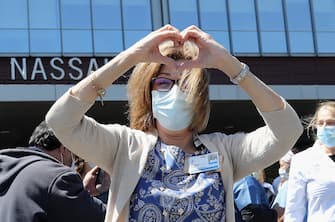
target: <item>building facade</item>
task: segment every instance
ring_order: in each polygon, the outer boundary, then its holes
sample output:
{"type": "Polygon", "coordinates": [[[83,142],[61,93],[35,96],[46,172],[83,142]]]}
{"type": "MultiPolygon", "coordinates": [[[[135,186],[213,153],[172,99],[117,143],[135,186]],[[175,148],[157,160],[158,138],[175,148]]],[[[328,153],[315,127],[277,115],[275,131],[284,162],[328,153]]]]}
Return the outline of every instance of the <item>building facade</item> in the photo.
{"type": "MultiPolygon", "coordinates": [[[[250,66],[252,71],[290,102],[302,118],[314,112],[316,102],[335,98],[335,0],[329,0],[0,0],[0,148],[26,145],[33,128],[43,119],[45,114],[54,101],[73,85],[107,62],[119,53],[150,32],[166,24],[171,24],[182,30],[190,25],[195,25],[207,32],[231,53],[250,66]]],[[[223,131],[227,133],[252,130],[263,124],[254,107],[244,92],[230,83],[226,76],[216,70],[210,70],[211,76],[210,96],[212,103],[211,117],[207,131],[223,131]]],[[[126,85],[131,69],[107,91],[105,106],[101,107],[97,102],[88,113],[102,122],[127,124],[126,107],[127,102],[126,85]]],[[[298,146],[304,146],[311,141],[303,135],[298,146]]]]}

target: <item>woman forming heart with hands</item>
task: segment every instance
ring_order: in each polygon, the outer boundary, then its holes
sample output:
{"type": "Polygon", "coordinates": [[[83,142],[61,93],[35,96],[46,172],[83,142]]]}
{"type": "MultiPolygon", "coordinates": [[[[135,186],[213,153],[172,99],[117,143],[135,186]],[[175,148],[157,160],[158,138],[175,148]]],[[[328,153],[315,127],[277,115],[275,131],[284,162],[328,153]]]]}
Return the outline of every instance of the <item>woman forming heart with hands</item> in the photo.
{"type": "Polygon", "coordinates": [[[276,161],[292,147],[302,133],[302,127],[298,117],[290,105],[255,76],[251,72],[246,64],[242,63],[209,35],[197,27],[191,26],[181,32],[171,25],[166,25],[148,35],[118,55],[105,65],[78,83],[56,101],[47,114],[46,120],[57,136],[64,145],[71,148],[74,153],[104,169],[111,177],[111,181],[106,221],[235,221],[234,211],[233,182],[259,169],[263,169],[276,161]],[[209,78],[206,68],[215,68],[224,72],[234,83],[239,85],[250,97],[264,120],[265,125],[252,132],[227,135],[222,132],[201,134],[207,125],[210,113],[209,86],[209,78]],[[85,115],[98,96],[103,96],[104,92],[112,83],[133,66],[135,67],[128,83],[129,114],[130,126],[116,124],[101,124],[85,115]]]}

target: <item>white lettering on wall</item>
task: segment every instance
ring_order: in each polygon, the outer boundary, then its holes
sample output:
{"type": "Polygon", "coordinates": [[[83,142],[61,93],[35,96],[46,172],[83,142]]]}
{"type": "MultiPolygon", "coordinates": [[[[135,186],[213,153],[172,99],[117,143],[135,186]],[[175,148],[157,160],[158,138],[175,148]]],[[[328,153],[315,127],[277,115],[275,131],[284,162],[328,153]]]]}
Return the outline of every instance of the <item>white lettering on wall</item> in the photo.
{"type": "Polygon", "coordinates": [[[83,78],[83,73],[81,69],[74,64],[76,61],[78,64],[82,64],[81,60],[80,59],[75,57],[76,58],[71,58],[69,61],[69,67],[78,72],[77,76],[76,76],[71,72],[69,72],[69,75],[72,80],[79,80],[83,78]]]}
{"type": "Polygon", "coordinates": [[[33,69],[31,77],[31,80],[35,80],[37,74],[41,74],[44,80],[47,80],[47,78],[44,67],[40,58],[36,58],[33,69]]]}
{"type": "Polygon", "coordinates": [[[40,57],[33,58],[31,57],[27,58],[23,57],[12,57],[8,62],[8,69],[10,73],[7,79],[18,82],[21,81],[63,81],[61,80],[70,81],[77,81],[82,79],[93,72],[98,69],[103,65],[109,62],[110,58],[96,58],[82,59],[78,57],[67,58],[59,57],[46,58],[40,57]]]}
{"type": "Polygon", "coordinates": [[[91,74],[91,73],[99,68],[97,62],[95,58],[91,58],[89,64],[87,72],[87,75],[91,74]]]}
{"type": "Polygon", "coordinates": [[[16,59],[17,58],[11,58],[11,62],[10,60],[11,66],[11,80],[15,80],[16,78],[16,70],[18,70],[21,75],[21,77],[25,80],[27,80],[26,63],[26,58],[23,58],[22,61],[21,67],[18,63],[16,59]]]}
{"type": "Polygon", "coordinates": [[[56,70],[59,71],[59,75],[58,76],[53,72],[50,73],[51,77],[56,80],[62,80],[65,76],[65,71],[60,67],[56,65],[56,62],[58,62],[63,65],[64,63],[64,61],[60,58],[54,57],[56,58],[52,58],[50,62],[51,67],[56,70]]]}

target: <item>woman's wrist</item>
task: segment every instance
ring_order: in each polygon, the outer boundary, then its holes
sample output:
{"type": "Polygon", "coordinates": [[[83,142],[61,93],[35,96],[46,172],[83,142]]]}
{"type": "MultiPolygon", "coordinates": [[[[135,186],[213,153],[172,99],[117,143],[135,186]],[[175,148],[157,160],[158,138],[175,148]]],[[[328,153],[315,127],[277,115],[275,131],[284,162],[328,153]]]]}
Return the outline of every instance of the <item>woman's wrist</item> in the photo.
{"type": "Polygon", "coordinates": [[[238,74],[234,77],[230,77],[230,81],[235,84],[237,85],[240,84],[240,83],[246,76],[247,75],[250,73],[250,69],[249,69],[248,65],[244,64],[246,63],[240,63],[242,64],[242,68],[238,74]]]}
{"type": "Polygon", "coordinates": [[[237,77],[240,73],[243,68],[243,64],[235,57],[233,56],[229,56],[231,57],[225,58],[222,60],[224,61],[219,69],[225,73],[228,77],[228,78],[232,80],[233,79],[237,77]]]}

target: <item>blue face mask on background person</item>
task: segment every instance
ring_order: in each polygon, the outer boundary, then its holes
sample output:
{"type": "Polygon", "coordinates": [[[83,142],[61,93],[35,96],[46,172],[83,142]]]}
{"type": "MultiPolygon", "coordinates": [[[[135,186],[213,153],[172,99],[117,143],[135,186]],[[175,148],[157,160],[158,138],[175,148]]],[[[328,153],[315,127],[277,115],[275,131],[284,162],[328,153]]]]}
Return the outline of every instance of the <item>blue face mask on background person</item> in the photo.
{"type": "Polygon", "coordinates": [[[176,131],[186,129],[190,125],[192,118],[192,108],[191,103],[186,101],[186,93],[182,92],[177,85],[174,85],[170,91],[165,92],[154,90],[152,90],[152,109],[154,118],[156,118],[163,127],[167,129],[172,131],[176,131]]]}
{"type": "Polygon", "coordinates": [[[335,147],[335,126],[320,126],[318,127],[317,128],[317,136],[318,140],[320,140],[326,147],[331,148],[335,147]]]}
{"type": "Polygon", "coordinates": [[[286,169],[280,168],[278,169],[278,173],[281,179],[282,178],[288,179],[289,174],[288,173],[286,169]]]}

